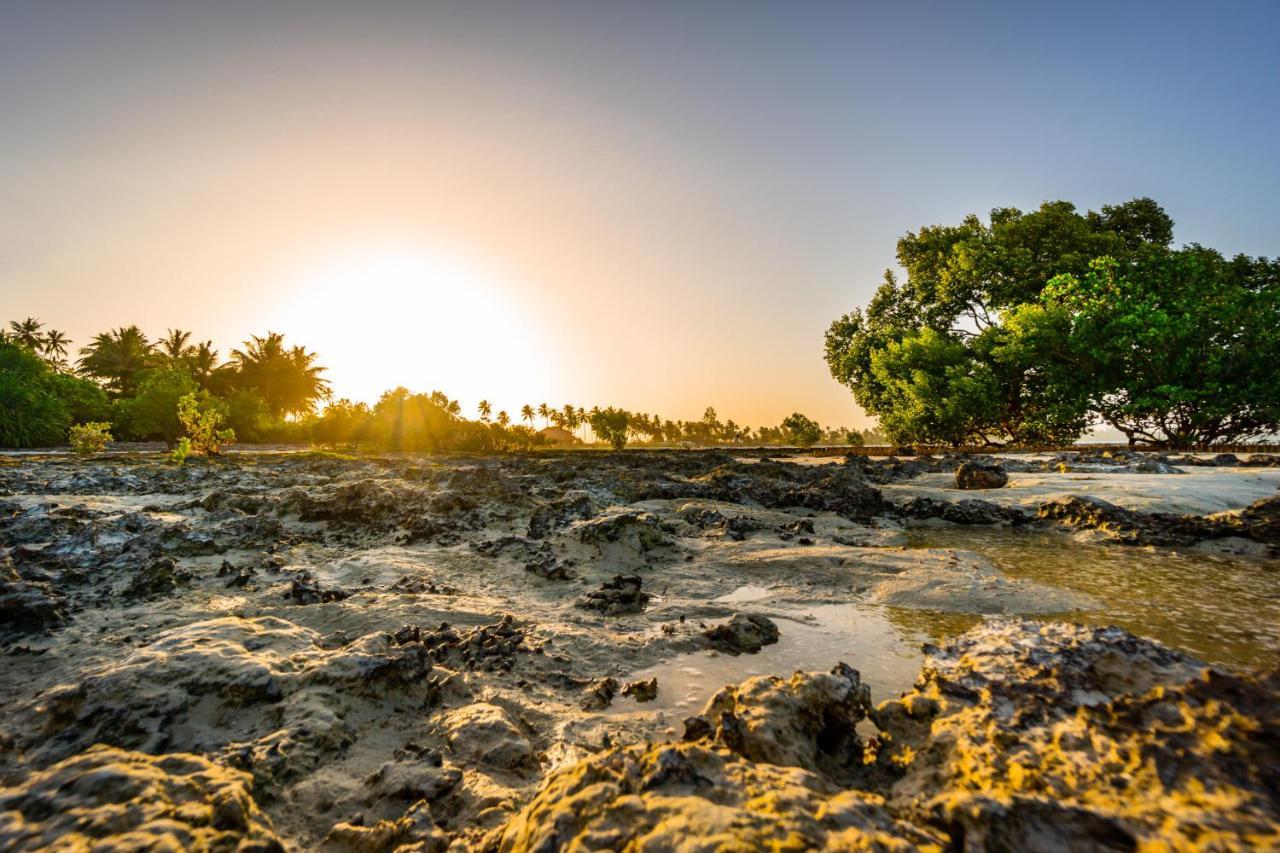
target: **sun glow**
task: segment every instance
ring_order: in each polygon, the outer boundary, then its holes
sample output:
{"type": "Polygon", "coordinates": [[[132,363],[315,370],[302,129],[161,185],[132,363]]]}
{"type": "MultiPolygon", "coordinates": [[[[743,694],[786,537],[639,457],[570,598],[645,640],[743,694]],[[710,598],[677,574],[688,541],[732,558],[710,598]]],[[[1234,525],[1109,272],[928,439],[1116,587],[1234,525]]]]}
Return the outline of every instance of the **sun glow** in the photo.
{"type": "Polygon", "coordinates": [[[474,416],[474,402],[486,398],[508,408],[530,399],[549,384],[552,359],[530,314],[508,288],[479,268],[439,252],[400,248],[347,253],[294,276],[272,320],[295,341],[318,353],[337,396],[373,402],[386,389],[401,385],[416,391],[440,390],[462,401],[469,416],[474,416]]]}

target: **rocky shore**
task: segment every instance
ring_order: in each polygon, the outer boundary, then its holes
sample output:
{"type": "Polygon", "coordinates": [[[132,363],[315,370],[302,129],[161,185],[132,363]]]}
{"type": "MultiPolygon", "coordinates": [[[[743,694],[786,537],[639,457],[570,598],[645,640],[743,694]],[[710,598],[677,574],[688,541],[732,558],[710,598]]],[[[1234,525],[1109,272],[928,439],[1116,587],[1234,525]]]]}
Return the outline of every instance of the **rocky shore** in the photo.
{"type": "Polygon", "coordinates": [[[1272,473],[1271,460],[1125,455],[1033,458],[757,459],[714,450],[486,457],[348,457],[329,453],[241,454],[175,468],[157,455],[5,457],[0,466],[0,849],[41,849],[50,845],[265,850],[621,849],[630,845],[799,849],[1249,847],[1280,846],[1280,794],[1272,771],[1280,761],[1280,675],[1227,671],[1121,630],[1045,620],[1097,606],[1085,593],[1006,575],[976,554],[903,546],[905,529],[920,523],[1029,527],[1138,547],[1228,546],[1268,560],[1280,552],[1280,498],[1267,496],[1204,514],[1135,510],[1089,494],[1010,500],[1021,475],[1163,476],[1212,465],[1272,473]],[[789,637],[800,609],[842,602],[986,620],[925,649],[915,686],[899,697],[862,678],[871,662],[851,658],[831,671],[739,678],[680,719],[659,708],[664,681],[633,674],[683,655],[748,660],[789,637]],[[990,488],[911,495],[912,484],[954,476],[962,464],[1001,472],[969,478],[990,488]],[[768,586],[773,604],[756,605],[740,591],[768,586]]]}

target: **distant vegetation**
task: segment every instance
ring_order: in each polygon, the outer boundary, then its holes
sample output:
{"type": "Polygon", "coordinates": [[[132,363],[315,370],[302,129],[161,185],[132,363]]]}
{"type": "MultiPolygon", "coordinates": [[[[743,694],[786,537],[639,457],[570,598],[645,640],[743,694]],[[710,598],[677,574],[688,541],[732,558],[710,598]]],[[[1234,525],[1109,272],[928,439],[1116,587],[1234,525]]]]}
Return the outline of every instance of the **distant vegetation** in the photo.
{"type": "Polygon", "coordinates": [[[1133,444],[1183,448],[1249,440],[1280,431],[1280,260],[1240,256],[1230,259],[1198,245],[1172,249],[1173,220],[1151,199],[1138,199],[1081,215],[1070,202],[1050,202],[1027,214],[1012,208],[994,209],[987,223],[972,215],[959,224],[925,227],[898,240],[898,261],[907,274],[900,282],[891,270],[869,304],[835,321],[826,334],[826,360],[831,371],[895,443],[1012,443],[1028,445],[1069,444],[1098,422],[1115,427],[1133,444]]]}
{"type": "Polygon", "coordinates": [[[165,441],[179,462],[192,455],[211,454],[227,443],[315,442],[323,445],[430,451],[452,450],[505,451],[592,440],[618,448],[637,444],[650,446],[847,443],[879,443],[884,437],[871,430],[825,429],[797,412],[777,427],[748,428],[720,418],[712,407],[697,421],[670,420],[613,407],[584,409],[567,403],[557,408],[545,403],[523,405],[517,418],[482,399],[473,421],[465,417],[459,403],[438,390],[425,394],[399,388],[386,392],[375,405],[332,399],[316,355],[273,332],[250,338],[224,362],[210,342],[194,342],[189,331],[171,330],[153,342],[135,325],[98,334],[81,350],[74,368],[68,361],[69,338],[31,318],[0,330],[0,447],[49,447],[73,440],[78,451],[97,452],[105,441],[165,441]]]}

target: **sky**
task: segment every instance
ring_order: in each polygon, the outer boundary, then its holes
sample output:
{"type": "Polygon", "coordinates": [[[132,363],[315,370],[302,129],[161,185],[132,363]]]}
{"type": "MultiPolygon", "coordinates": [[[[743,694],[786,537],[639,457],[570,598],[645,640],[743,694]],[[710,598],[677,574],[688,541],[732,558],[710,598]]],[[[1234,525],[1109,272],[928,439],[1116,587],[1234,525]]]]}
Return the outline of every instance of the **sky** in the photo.
{"type": "Polygon", "coordinates": [[[1062,197],[1085,209],[1150,195],[1175,219],[1175,240],[1255,255],[1280,255],[1280,3],[717,3],[327,3],[15,2],[0,0],[0,320],[36,316],[82,343],[95,332],[136,322],[152,337],[179,326],[223,349],[273,329],[318,352],[338,395],[370,400],[392,385],[444,390],[470,408],[483,396],[514,413],[524,403],[615,405],[672,418],[699,418],[707,405],[743,425],[775,424],[795,409],[833,426],[870,424],[822,362],[822,332],[835,317],[868,301],[904,232],[1008,205],[1026,209],[1062,197]]]}

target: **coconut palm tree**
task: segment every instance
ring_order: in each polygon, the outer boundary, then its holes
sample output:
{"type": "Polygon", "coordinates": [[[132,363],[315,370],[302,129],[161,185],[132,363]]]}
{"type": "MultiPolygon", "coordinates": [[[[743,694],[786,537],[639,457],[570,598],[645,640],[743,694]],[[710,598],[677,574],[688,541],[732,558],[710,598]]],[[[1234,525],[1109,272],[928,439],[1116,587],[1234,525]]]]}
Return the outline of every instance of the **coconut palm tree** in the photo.
{"type": "Polygon", "coordinates": [[[521,418],[527,422],[532,427],[535,414],[533,407],[528,404],[524,404],[521,409],[521,418]]]}
{"type": "Polygon", "coordinates": [[[546,428],[550,428],[550,421],[551,409],[546,402],[539,404],[537,411],[538,415],[544,418],[546,428]]]}
{"type": "Polygon", "coordinates": [[[300,346],[286,348],[282,334],[269,331],[265,337],[253,336],[245,344],[244,349],[234,349],[231,353],[231,365],[235,371],[235,383],[238,387],[255,389],[261,396],[273,418],[310,413],[318,400],[330,398],[329,382],[319,375],[327,369],[315,364],[317,355],[300,346]]]}
{"type": "Polygon", "coordinates": [[[66,359],[70,338],[57,329],[52,329],[44,335],[40,345],[40,351],[45,361],[57,370],[65,370],[67,366],[66,359]]]}
{"type": "Polygon", "coordinates": [[[189,344],[191,333],[180,329],[168,329],[165,335],[156,341],[155,345],[159,353],[175,365],[187,355],[191,348],[189,344]]]}
{"type": "Polygon", "coordinates": [[[478,405],[478,410],[481,421],[487,423],[491,417],[492,409],[490,402],[483,398],[478,405]]]}
{"type": "Polygon", "coordinates": [[[130,396],[136,391],[139,374],[152,366],[154,354],[152,345],[136,324],[101,333],[94,337],[88,345],[80,349],[79,368],[81,372],[102,380],[109,390],[119,395],[130,396]]]}
{"type": "Polygon", "coordinates": [[[12,332],[11,341],[38,354],[41,350],[44,338],[40,331],[44,324],[35,318],[29,317],[22,321],[10,321],[9,325],[12,332]]]}
{"type": "Polygon", "coordinates": [[[501,427],[505,428],[510,425],[511,421],[510,415],[504,410],[500,410],[497,415],[496,421],[501,427]]]}

